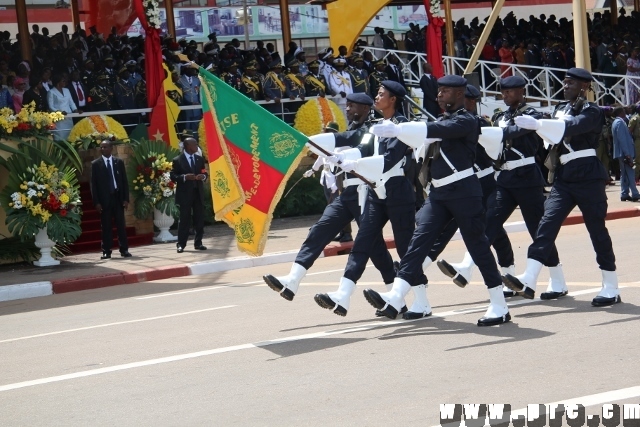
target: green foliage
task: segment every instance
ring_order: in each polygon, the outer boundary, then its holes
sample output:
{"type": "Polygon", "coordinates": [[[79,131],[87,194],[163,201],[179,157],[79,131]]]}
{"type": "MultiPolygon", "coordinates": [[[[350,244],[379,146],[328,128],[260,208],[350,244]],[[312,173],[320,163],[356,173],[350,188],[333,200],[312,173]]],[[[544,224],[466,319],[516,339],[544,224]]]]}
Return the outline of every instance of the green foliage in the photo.
{"type": "Polygon", "coordinates": [[[33,236],[23,241],[18,237],[10,237],[6,238],[0,238],[0,260],[7,261],[18,261],[20,260],[29,262],[38,258],[40,253],[38,248],[35,246],[33,236]]]}
{"type": "Polygon", "coordinates": [[[301,179],[303,172],[297,170],[290,178],[286,185],[284,193],[273,214],[274,218],[309,215],[322,213],[327,204],[323,188],[318,179],[313,177],[301,179]],[[286,193],[293,187],[289,194],[286,193]]]}
{"type": "Polygon", "coordinates": [[[62,141],[54,141],[47,138],[37,138],[18,143],[17,149],[12,151],[13,155],[9,159],[0,158],[0,166],[8,170],[9,174],[8,183],[0,193],[0,203],[4,208],[7,216],[6,223],[10,232],[24,241],[30,238],[46,225],[49,238],[55,242],[64,245],[75,241],[81,233],[80,223],[81,219],[81,212],[78,206],[80,200],[73,200],[73,194],[78,194],[77,170],[81,170],[82,164],[79,156],[70,143],[62,141]],[[70,207],[63,212],[56,210],[51,211],[52,215],[45,224],[42,217],[25,208],[19,209],[12,208],[12,193],[17,192],[24,192],[22,185],[33,177],[33,173],[28,171],[38,167],[42,163],[49,165],[53,165],[63,174],[62,179],[68,183],[71,197],[70,207]]]}
{"type": "Polygon", "coordinates": [[[152,165],[150,158],[155,159],[162,156],[169,162],[180,154],[179,150],[172,147],[161,141],[143,139],[131,141],[131,147],[133,152],[133,156],[128,166],[127,175],[130,181],[130,191],[135,198],[134,205],[134,214],[137,218],[142,219],[148,218],[153,212],[155,207],[162,212],[177,218],[179,214],[179,209],[175,202],[175,195],[168,197],[162,197],[162,191],[157,191],[159,184],[160,176],[167,168],[162,169],[152,165]],[[145,194],[142,188],[144,185],[139,183],[141,174],[144,175],[145,185],[148,184],[154,186],[154,195],[145,194]],[[149,173],[153,169],[154,173],[154,179],[150,178],[149,173]]]}

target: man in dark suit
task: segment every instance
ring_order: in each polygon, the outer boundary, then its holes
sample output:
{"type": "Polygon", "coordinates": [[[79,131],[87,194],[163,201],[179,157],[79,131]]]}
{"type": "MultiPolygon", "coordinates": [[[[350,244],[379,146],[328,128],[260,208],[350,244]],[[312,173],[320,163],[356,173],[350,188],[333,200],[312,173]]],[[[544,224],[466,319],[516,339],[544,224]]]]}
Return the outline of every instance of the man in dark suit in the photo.
{"type": "Polygon", "coordinates": [[[180,210],[180,217],[178,229],[177,253],[182,253],[187,243],[192,214],[195,232],[194,245],[195,250],[206,250],[202,243],[204,224],[204,190],[203,183],[208,177],[205,167],[204,159],[198,153],[198,143],[193,137],[186,137],[183,142],[184,150],[182,154],[173,159],[173,166],[170,174],[171,180],[177,183],[175,198],[180,210]]]}
{"type": "Polygon", "coordinates": [[[129,204],[129,193],[128,182],[123,161],[112,156],[112,143],[106,140],[99,145],[102,156],[92,162],[91,171],[91,186],[92,200],[95,208],[101,216],[102,240],[102,248],[103,254],[101,259],[111,259],[112,235],[112,219],[115,220],[118,236],[119,249],[121,256],[127,258],[132,256],[128,251],[128,244],[124,212],[129,204]]]}
{"type": "MultiPolygon", "coordinates": [[[[76,69],[71,73],[70,80],[67,85],[67,88],[70,92],[72,98],[79,111],[79,112],[86,111],[88,103],[87,102],[88,91],[82,82],[81,79],[79,70],[76,69]]],[[[74,124],[81,120],[81,118],[74,118],[73,120],[74,124]]]]}
{"type": "Polygon", "coordinates": [[[437,80],[432,73],[433,71],[431,63],[423,63],[423,70],[424,73],[419,83],[420,87],[423,92],[423,107],[432,115],[437,118],[441,111],[437,101],[438,87],[437,80]]]}

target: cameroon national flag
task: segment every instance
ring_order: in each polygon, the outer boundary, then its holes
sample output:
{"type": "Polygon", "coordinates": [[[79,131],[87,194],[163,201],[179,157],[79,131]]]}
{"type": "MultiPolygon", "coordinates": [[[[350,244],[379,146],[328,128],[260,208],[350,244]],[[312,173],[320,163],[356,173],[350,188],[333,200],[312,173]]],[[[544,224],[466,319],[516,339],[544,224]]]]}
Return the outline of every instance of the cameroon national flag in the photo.
{"type": "Polygon", "coordinates": [[[301,160],[308,138],[294,129],[212,74],[200,67],[201,92],[204,126],[207,142],[210,170],[210,179],[215,219],[224,221],[234,229],[238,247],[242,251],[257,256],[262,255],[270,226],[273,212],[282,195],[286,182],[301,160]]]}

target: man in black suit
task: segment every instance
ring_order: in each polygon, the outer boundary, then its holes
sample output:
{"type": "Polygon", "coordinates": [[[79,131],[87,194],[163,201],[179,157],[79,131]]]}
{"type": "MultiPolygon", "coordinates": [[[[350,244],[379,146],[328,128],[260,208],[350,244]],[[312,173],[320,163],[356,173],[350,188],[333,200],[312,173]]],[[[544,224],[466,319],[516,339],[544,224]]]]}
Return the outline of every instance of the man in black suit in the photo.
{"type": "Polygon", "coordinates": [[[203,184],[208,175],[205,169],[204,159],[198,153],[198,143],[193,137],[186,137],[183,142],[184,150],[182,154],[173,159],[173,165],[170,174],[171,180],[177,183],[175,198],[180,210],[180,217],[178,229],[177,253],[182,253],[187,243],[192,214],[195,232],[194,245],[195,250],[207,250],[202,244],[204,225],[204,189],[203,184]]]}
{"type": "Polygon", "coordinates": [[[432,115],[437,118],[441,111],[437,101],[438,87],[437,80],[432,73],[433,71],[431,63],[423,63],[423,70],[424,73],[419,83],[423,93],[423,107],[432,115]]]}
{"type": "MultiPolygon", "coordinates": [[[[79,111],[79,112],[86,111],[88,106],[87,99],[88,93],[81,79],[79,70],[76,69],[71,73],[70,80],[67,85],[67,88],[70,92],[72,98],[79,111]]],[[[81,120],[81,118],[74,118],[73,120],[74,124],[81,120]]]]}
{"type": "Polygon", "coordinates": [[[102,240],[102,248],[103,254],[101,259],[110,259],[112,243],[112,219],[115,220],[118,236],[119,249],[121,256],[127,258],[132,256],[128,251],[128,244],[124,212],[129,204],[129,193],[128,182],[123,161],[112,156],[112,143],[106,140],[101,142],[100,149],[102,156],[92,162],[91,171],[91,189],[93,205],[101,216],[102,240]]]}

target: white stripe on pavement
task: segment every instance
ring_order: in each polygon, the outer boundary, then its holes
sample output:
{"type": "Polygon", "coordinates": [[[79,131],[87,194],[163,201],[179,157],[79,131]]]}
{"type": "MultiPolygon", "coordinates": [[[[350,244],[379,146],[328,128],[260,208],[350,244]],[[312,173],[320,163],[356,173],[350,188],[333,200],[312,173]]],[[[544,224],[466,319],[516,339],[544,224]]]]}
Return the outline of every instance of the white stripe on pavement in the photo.
{"type": "MultiPolygon", "coordinates": [[[[433,318],[440,318],[485,311],[487,306],[483,306],[432,314],[432,316],[420,319],[408,320],[381,321],[349,328],[325,331],[245,344],[214,349],[130,363],[68,374],[9,384],[0,386],[0,392],[18,389],[79,378],[149,366],[185,360],[248,349],[265,347],[277,344],[351,333],[383,328],[400,324],[406,324],[418,321],[423,321],[433,318]]],[[[600,287],[570,293],[573,297],[598,292],[602,289],[600,287]]],[[[538,299],[517,301],[507,305],[516,306],[529,304],[542,301],[538,299]]]]}
{"type": "Polygon", "coordinates": [[[188,315],[217,310],[235,307],[237,305],[229,305],[227,306],[215,307],[211,308],[186,312],[160,316],[117,322],[110,323],[65,330],[64,330],[45,333],[15,338],[0,340],[0,343],[5,343],[18,341],[42,337],[67,333],[88,330],[107,327],[148,321],[169,318],[188,315]]]}

